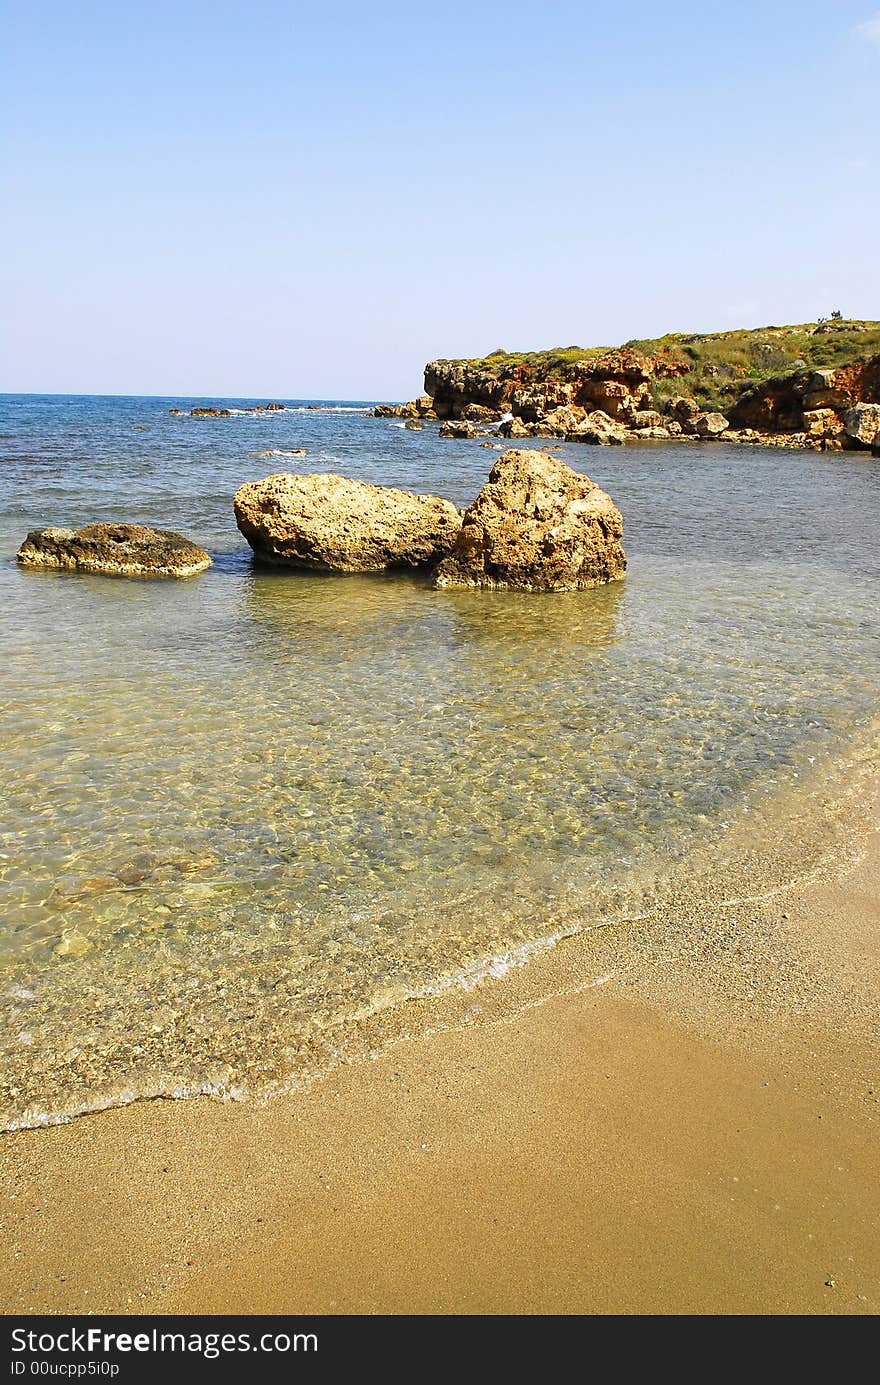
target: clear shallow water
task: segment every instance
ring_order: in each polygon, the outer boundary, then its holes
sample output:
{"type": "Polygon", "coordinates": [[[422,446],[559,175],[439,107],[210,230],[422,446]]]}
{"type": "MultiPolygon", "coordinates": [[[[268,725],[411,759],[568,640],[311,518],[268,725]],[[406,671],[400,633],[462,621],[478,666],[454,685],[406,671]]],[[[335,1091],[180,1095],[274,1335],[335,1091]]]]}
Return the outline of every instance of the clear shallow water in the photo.
{"type": "Polygon", "coordinates": [[[483,483],[494,453],[346,411],[198,420],[166,414],[198,400],[0,398],[0,542],[3,805],[0,817],[0,980],[4,993],[4,1122],[33,1123],[148,1093],[263,1089],[284,1083],[343,1047],[356,1019],[562,928],[642,911],[696,844],[717,839],[769,793],[788,789],[874,717],[880,676],[876,530],[880,464],[868,458],[694,446],[563,450],[564,459],[608,488],[623,510],[630,569],[625,582],[571,596],[435,592],[414,578],[339,578],[258,571],[234,525],[230,497],[240,482],[276,470],[328,470],[468,501],[483,483]],[[29,527],[116,518],[176,528],[210,549],[215,567],[187,583],[129,581],[17,570],[13,555],[29,527]],[[257,457],[259,450],[307,447],[307,458],[257,457]]]}

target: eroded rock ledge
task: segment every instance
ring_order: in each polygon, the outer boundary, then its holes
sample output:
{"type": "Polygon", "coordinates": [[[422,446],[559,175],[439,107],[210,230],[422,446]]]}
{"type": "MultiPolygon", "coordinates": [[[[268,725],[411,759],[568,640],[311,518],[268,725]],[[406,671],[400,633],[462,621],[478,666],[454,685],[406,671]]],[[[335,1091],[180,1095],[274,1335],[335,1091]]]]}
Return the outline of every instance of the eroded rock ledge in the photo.
{"type": "Polygon", "coordinates": [[[622,545],[622,516],[611,498],[589,478],[570,469],[551,455],[534,450],[509,450],[497,460],[484,487],[464,514],[462,527],[451,553],[436,569],[433,585],[440,588],[459,587],[537,591],[573,591],[594,587],[625,576],[626,559],[622,545]]]}

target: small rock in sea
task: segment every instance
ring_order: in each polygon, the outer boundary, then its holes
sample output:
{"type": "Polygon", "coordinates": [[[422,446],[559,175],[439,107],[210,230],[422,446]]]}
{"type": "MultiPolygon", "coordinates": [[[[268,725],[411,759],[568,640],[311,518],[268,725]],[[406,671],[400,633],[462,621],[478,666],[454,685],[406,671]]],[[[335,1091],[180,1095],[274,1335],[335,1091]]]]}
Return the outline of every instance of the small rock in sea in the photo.
{"type": "Polygon", "coordinates": [[[183,411],[178,408],[172,408],[167,412],[171,415],[182,415],[183,411]]]}
{"type": "Polygon", "coordinates": [[[589,479],[544,452],[513,450],[504,453],[493,467],[487,484],[464,514],[461,530],[451,553],[434,573],[434,586],[543,591],[571,591],[596,586],[624,576],[627,561],[621,544],[623,520],[612,499],[589,479]]]}
{"type": "Polygon", "coordinates": [[[17,562],[24,567],[61,569],[114,576],[163,577],[183,578],[201,572],[212,564],[209,555],[189,540],[175,533],[132,524],[96,523],[75,530],[64,528],[47,528],[31,531],[17,554],[17,562]]]}
{"type": "Polygon", "coordinates": [[[190,410],[191,417],[200,418],[227,418],[232,416],[231,410],[224,408],[219,408],[213,407],[209,408],[195,407],[190,410]]]}
{"type": "Polygon", "coordinates": [[[280,449],[274,448],[260,451],[253,454],[258,457],[272,456],[285,457],[298,457],[307,455],[307,450],[303,448],[291,449],[280,449]]]}
{"type": "Polygon", "coordinates": [[[527,426],[517,417],[513,417],[503,421],[498,428],[498,434],[506,438],[515,440],[530,437],[531,435],[527,426]]]}
{"type": "Polygon", "coordinates": [[[276,565],[340,572],[363,572],[424,566],[435,563],[450,552],[459,530],[462,516],[450,500],[372,485],[330,474],[304,475],[281,473],[241,486],[233,498],[237,525],[259,558],[276,565]]]}
{"type": "Polygon", "coordinates": [[[460,420],[448,420],[442,424],[439,430],[439,437],[446,439],[473,439],[482,435],[486,430],[473,422],[459,419],[460,420]]]}

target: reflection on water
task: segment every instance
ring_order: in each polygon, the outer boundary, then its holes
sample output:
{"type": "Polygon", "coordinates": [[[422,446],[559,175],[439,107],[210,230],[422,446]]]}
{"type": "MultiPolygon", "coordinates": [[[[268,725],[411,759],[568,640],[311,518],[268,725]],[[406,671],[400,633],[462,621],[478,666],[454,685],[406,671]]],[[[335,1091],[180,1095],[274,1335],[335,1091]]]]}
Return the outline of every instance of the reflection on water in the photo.
{"type": "MultiPolygon", "coordinates": [[[[839,501],[833,512],[770,470],[755,502],[756,453],[731,458],[729,450],[651,449],[650,461],[615,456],[616,480],[599,475],[625,509],[630,570],[626,581],[572,596],[433,591],[418,577],[331,577],[256,570],[235,538],[228,498],[246,467],[227,436],[228,458],[195,459],[184,477],[171,444],[153,463],[150,485],[183,496],[194,523],[180,524],[223,556],[206,575],[181,585],[2,570],[5,807],[0,825],[0,955],[7,971],[6,1118],[33,1120],[143,1093],[272,1084],[334,1050],[351,1019],[552,930],[563,916],[588,921],[637,911],[676,861],[772,791],[789,787],[826,751],[842,744],[874,709],[880,664],[874,576],[868,569],[871,469],[834,462],[839,501]],[[786,555],[774,554],[767,523],[775,508],[789,534],[786,555]],[[696,540],[714,513],[719,531],[696,540]]],[[[345,452],[350,473],[466,498],[478,488],[485,457],[461,446],[448,453],[433,434],[401,434],[390,458],[377,455],[377,420],[307,419],[326,452],[345,452]],[[425,483],[451,458],[450,484],[425,483]]],[[[26,507],[27,485],[47,483],[29,452],[0,525],[3,554],[10,559],[26,523],[94,518],[93,472],[82,463],[50,473],[65,492],[37,520],[26,507]]],[[[98,456],[106,488],[136,518],[116,462],[98,456]]],[[[807,480],[818,475],[816,458],[789,459],[807,480]]]]}

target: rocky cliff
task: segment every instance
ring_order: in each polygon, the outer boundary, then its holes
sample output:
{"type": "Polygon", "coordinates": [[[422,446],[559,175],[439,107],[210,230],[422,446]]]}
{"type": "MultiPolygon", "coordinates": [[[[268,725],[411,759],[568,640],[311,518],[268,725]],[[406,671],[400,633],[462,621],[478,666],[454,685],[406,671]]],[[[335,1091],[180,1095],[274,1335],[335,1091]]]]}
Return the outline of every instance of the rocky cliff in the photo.
{"type": "Polygon", "coordinates": [[[490,424],[506,437],[559,436],[585,442],[614,443],[631,439],[660,440],[671,437],[715,438],[827,449],[873,446],[877,439],[869,439],[873,415],[863,413],[851,424],[847,417],[856,406],[880,403],[880,323],[832,321],[794,327],[694,336],[677,335],[611,349],[567,349],[521,355],[499,351],[479,360],[434,360],[425,367],[425,393],[409,404],[380,406],[376,414],[442,421],[442,436],[478,437],[490,424]]]}

